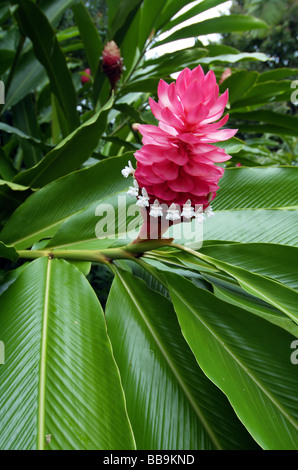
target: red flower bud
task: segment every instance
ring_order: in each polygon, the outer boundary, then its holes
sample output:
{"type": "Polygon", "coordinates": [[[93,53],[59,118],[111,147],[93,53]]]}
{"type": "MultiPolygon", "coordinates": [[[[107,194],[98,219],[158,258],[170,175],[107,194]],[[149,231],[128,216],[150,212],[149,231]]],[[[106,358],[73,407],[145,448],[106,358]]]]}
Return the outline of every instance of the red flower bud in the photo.
{"type": "Polygon", "coordinates": [[[81,83],[84,84],[90,81],[91,73],[91,72],[90,68],[86,68],[84,71],[84,73],[81,77],[81,83]]]}
{"type": "Polygon", "coordinates": [[[114,41],[109,41],[105,46],[103,50],[102,57],[102,67],[103,71],[107,76],[110,82],[113,91],[115,89],[116,85],[120,78],[122,73],[123,67],[123,59],[122,61],[120,50],[114,41]]]}

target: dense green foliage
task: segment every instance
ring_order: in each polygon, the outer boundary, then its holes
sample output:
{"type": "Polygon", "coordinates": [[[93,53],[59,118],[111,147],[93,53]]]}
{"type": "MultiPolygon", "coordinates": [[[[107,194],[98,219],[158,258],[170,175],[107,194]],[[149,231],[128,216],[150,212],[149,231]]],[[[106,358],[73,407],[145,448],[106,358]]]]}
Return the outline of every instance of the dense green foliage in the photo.
{"type": "MultiPolygon", "coordinates": [[[[182,22],[225,2],[221,0],[184,1],[178,0],[107,0],[103,2],[84,2],[79,0],[3,1],[0,8],[0,77],[5,85],[5,104],[1,105],[0,194],[0,340],[5,346],[5,363],[0,365],[0,449],[148,449],[152,450],[267,449],[298,449],[297,364],[298,313],[297,240],[297,118],[293,110],[293,81],[297,75],[297,59],[286,51],[279,62],[270,67],[273,52],[282,57],[278,49],[247,47],[247,38],[262,38],[262,44],[279,30],[273,28],[264,8],[248,11],[239,0],[242,10],[187,26],[182,22]],[[229,88],[229,127],[240,129],[236,137],[220,144],[233,157],[228,161],[213,208],[216,216],[205,221],[203,245],[199,249],[178,238],[171,244],[159,240],[130,245],[131,212],[124,222],[120,216],[119,197],[126,201],[128,212],[134,201],[125,194],[131,182],[120,173],[142,143],[134,123],[157,123],[148,106],[148,96],[156,97],[158,80],[173,81],[172,74],[199,65],[215,72],[218,82],[228,67],[232,74],[220,84],[220,93],[229,88]],[[112,39],[120,47],[124,68],[114,93],[102,68],[102,49],[112,39]],[[204,45],[197,39],[194,46],[148,59],[146,52],[176,40],[213,33],[224,34],[223,43],[204,45]],[[97,238],[96,226],[104,218],[96,210],[103,203],[115,208],[117,237],[97,238]],[[91,76],[85,83],[81,80],[87,67],[91,76]],[[238,33],[232,46],[226,41],[238,33]],[[191,8],[176,16],[186,4],[191,8]]],[[[288,10],[276,23],[288,22],[288,10]]]]}

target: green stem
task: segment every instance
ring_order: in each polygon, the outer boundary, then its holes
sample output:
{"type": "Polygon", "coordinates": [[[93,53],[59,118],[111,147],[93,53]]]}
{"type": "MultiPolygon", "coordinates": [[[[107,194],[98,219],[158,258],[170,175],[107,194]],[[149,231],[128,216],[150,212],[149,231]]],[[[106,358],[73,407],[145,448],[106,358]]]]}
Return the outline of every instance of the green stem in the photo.
{"type": "Polygon", "coordinates": [[[166,245],[170,245],[170,241],[165,239],[159,240],[148,240],[138,243],[133,243],[122,247],[114,248],[110,248],[102,250],[50,250],[45,249],[41,250],[18,250],[18,254],[20,258],[30,259],[34,259],[42,257],[73,260],[88,261],[99,263],[110,264],[113,260],[124,259],[135,260],[144,254],[144,252],[153,250],[166,245]]]}

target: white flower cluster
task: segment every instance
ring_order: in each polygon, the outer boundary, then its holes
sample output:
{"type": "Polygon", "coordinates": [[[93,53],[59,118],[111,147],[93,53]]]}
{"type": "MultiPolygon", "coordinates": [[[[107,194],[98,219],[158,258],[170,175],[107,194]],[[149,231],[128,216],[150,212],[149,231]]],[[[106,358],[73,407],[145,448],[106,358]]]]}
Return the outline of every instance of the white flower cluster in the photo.
{"type": "MultiPolygon", "coordinates": [[[[192,207],[191,200],[188,200],[183,206],[182,212],[180,214],[179,206],[174,203],[173,202],[167,210],[166,219],[172,221],[180,220],[181,218],[190,219],[194,218],[198,222],[202,222],[214,215],[211,205],[206,208],[204,212],[202,208],[196,210],[192,207]]],[[[149,197],[147,192],[145,188],[141,188],[141,195],[140,190],[138,183],[134,177],[133,186],[130,186],[127,194],[133,197],[137,197],[137,205],[144,208],[150,206],[150,210],[149,215],[156,218],[164,215],[164,210],[157,199],[155,199],[154,203],[150,205],[149,201],[149,197]]],[[[134,175],[135,170],[132,166],[131,161],[129,161],[127,166],[121,171],[122,175],[126,178],[131,174],[134,175]]]]}

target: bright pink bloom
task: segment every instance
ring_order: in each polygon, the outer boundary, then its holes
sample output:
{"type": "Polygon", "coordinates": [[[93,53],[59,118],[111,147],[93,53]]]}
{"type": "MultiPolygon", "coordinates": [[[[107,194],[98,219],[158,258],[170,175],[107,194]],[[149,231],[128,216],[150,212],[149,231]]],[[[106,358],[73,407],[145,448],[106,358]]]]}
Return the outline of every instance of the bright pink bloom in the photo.
{"type": "Polygon", "coordinates": [[[91,73],[91,72],[90,68],[86,68],[84,71],[84,73],[81,77],[81,83],[84,84],[90,81],[91,73]]]}
{"type": "Polygon", "coordinates": [[[212,143],[229,139],[238,131],[234,129],[220,129],[228,121],[228,115],[221,119],[228,100],[228,91],[219,96],[219,91],[214,72],[210,71],[205,75],[202,67],[198,66],[192,71],[187,68],[180,73],[175,83],[168,84],[161,79],[158,88],[158,103],[149,98],[152,112],[159,121],[158,126],[150,125],[139,125],[138,128],[143,137],[143,147],[134,154],[138,164],[134,176],[140,188],[146,188],[151,205],[156,200],[169,206],[173,203],[182,207],[189,199],[192,205],[202,204],[205,209],[215,197],[219,179],[223,176],[224,169],[214,163],[223,162],[231,158],[222,148],[216,147],[212,143]]]}

